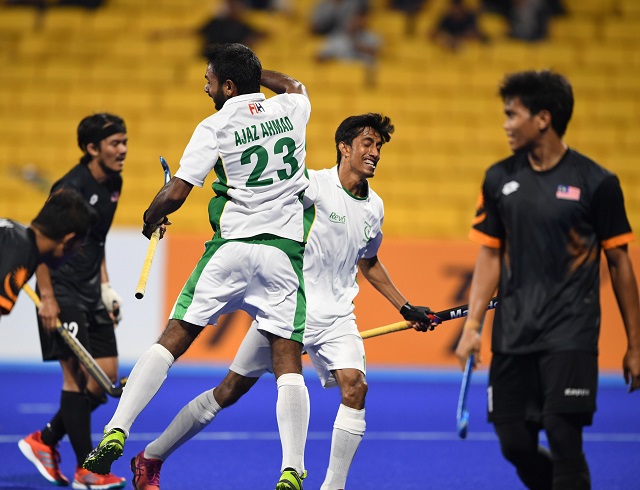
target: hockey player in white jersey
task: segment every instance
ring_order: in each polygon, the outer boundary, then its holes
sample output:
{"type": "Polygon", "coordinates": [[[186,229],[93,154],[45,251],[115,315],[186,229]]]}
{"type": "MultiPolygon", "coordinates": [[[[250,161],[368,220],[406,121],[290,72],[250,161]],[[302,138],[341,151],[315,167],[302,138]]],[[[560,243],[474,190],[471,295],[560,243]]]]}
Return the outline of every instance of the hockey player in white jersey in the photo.
{"type": "MultiPolygon", "coordinates": [[[[276,412],[284,449],[282,474],[276,488],[287,488],[289,481],[299,482],[305,475],[304,452],[309,416],[309,399],[302,372],[301,357],[306,311],[303,275],[304,229],[302,196],[308,185],[305,166],[306,127],[310,114],[310,103],[304,85],[286,75],[262,69],[260,62],[251,49],[239,44],[226,44],[208,48],[205,92],[213,99],[217,112],[198,124],[184,152],[176,175],[160,191],[144,214],[143,234],[149,238],[157,227],[164,231],[168,215],[179,209],[194,186],[202,187],[206,177],[213,169],[217,178],[212,187],[215,194],[208,207],[213,236],[174,305],[167,327],[158,341],[137,362],[129,378],[127,387],[110,422],[106,425],[104,438],[85,460],[84,467],[98,473],[108,473],[112,463],[123,454],[125,440],[135,419],[158,391],[174,361],[185,352],[205,326],[216,323],[220,315],[239,309],[247,311],[257,321],[257,327],[268,342],[278,389],[276,412]],[[267,99],[260,92],[260,84],[279,95],[267,99]]],[[[206,400],[201,410],[213,413],[219,408],[214,400],[206,400]]]]}
{"type": "MultiPolygon", "coordinates": [[[[306,286],[307,312],[304,346],[324,387],[340,386],[342,397],[333,428],[330,460],[322,490],[345,489],[348,470],[365,431],[366,362],[363,342],[356,325],[353,301],[358,292],[356,277],[358,269],[377,290],[418,330],[432,329],[428,307],[412,306],[396,287],[377,255],[382,240],[383,204],[379,196],[370,188],[368,180],[374,176],[383,144],[388,142],[394,129],[388,117],[371,113],[347,118],[341,123],[336,132],[337,166],[319,171],[309,171],[310,185],[305,194],[305,226],[308,235],[304,263],[304,277],[306,286]]],[[[252,387],[264,372],[275,372],[269,342],[256,321],[252,325],[241,345],[227,375],[218,387],[201,394],[184,407],[160,437],[151,443],[131,461],[138,490],[157,490],[160,486],[160,467],[170,454],[209,424],[220,410],[233,404],[252,387]],[[206,406],[215,406],[216,410],[204,411],[206,406]]],[[[285,488],[300,490],[303,482],[299,481],[285,488]]]]}

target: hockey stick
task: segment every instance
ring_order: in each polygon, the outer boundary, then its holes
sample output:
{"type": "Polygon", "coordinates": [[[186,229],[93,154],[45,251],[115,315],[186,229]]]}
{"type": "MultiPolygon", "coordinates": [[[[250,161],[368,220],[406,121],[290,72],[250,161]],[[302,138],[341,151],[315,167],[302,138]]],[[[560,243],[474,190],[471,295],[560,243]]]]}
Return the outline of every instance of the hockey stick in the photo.
{"type": "MultiPolygon", "coordinates": [[[[456,413],[456,424],[458,436],[462,439],[466,438],[468,430],[469,416],[469,411],[467,408],[467,401],[474,361],[474,356],[473,354],[469,356],[466,362],[460,389],[456,413]]],[[[478,333],[481,333],[484,320],[483,316],[478,333]]]]}
{"type": "MultiPolygon", "coordinates": [[[[125,383],[127,378],[122,378],[120,387],[112,384],[110,379],[87,350],[68,329],[63,326],[59,319],[56,319],[56,327],[57,331],[78,359],[100,386],[106,393],[113,397],[120,397],[125,383]]],[[[40,299],[33,289],[28,284],[24,284],[23,289],[39,309],[41,303],[40,299]]]]}
{"type": "MultiPolygon", "coordinates": [[[[361,333],[361,337],[365,339],[412,328],[412,322],[402,321],[395,323],[363,331],[361,333]]],[[[430,317],[435,323],[439,324],[445,321],[461,318],[466,316],[468,311],[468,305],[462,305],[433,313],[430,317]]],[[[497,306],[497,298],[493,297],[490,301],[487,307],[487,311],[493,309],[497,306]]]]}
{"type": "MultiPolygon", "coordinates": [[[[160,232],[159,228],[153,232],[149,242],[148,248],[137,287],[135,292],[135,296],[137,299],[141,299],[145,296],[146,285],[157,245],[160,239],[160,232]]],[[[160,160],[164,173],[164,183],[165,185],[171,180],[171,175],[169,167],[165,159],[160,155],[160,160]]]]}

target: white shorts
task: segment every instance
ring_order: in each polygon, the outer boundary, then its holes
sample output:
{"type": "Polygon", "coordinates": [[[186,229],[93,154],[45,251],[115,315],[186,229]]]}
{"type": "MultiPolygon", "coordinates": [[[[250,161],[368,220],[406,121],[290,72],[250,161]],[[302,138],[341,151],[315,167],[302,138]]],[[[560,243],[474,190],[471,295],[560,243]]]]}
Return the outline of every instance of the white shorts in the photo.
{"type": "Polygon", "coordinates": [[[280,337],[294,340],[302,343],[306,310],[302,272],[303,245],[291,240],[273,237],[262,239],[230,241],[215,238],[205,244],[205,252],[183,288],[172,310],[170,317],[203,327],[209,324],[216,324],[220,315],[241,309],[257,320],[258,328],[280,337]]]}
{"type": "MultiPolygon", "coordinates": [[[[334,330],[332,335],[327,336],[327,340],[322,340],[322,335],[314,336],[314,344],[305,343],[304,348],[308,355],[324,388],[334,387],[338,384],[330,371],[342,369],[356,369],[366,375],[366,361],[363,340],[359,334],[354,320],[350,318],[347,322],[342,320],[338,327],[341,334],[336,336],[334,330]]],[[[253,322],[241,344],[230,367],[231,371],[246,377],[259,377],[266,372],[273,372],[270,346],[267,337],[259,331],[255,322],[253,322]]]]}

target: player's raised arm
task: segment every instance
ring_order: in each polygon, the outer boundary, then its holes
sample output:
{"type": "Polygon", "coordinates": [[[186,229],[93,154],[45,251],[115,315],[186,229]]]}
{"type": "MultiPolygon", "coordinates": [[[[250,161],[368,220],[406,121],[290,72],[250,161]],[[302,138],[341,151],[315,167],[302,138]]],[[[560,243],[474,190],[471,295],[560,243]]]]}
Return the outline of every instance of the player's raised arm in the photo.
{"type": "Polygon", "coordinates": [[[279,72],[270,70],[264,70],[263,68],[261,78],[261,85],[278,94],[289,93],[296,93],[308,97],[307,89],[301,82],[289,76],[279,72]]]}

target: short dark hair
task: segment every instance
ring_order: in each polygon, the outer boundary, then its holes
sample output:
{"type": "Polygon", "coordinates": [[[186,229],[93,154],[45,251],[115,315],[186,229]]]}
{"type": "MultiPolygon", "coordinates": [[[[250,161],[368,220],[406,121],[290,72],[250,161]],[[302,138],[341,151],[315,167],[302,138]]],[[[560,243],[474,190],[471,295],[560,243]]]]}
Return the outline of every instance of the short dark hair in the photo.
{"type": "Polygon", "coordinates": [[[77,139],[79,148],[83,151],[83,156],[79,163],[86,164],[92,159],[91,155],[87,152],[88,145],[92,143],[98,147],[102,140],[116,133],[126,133],[126,126],[124,120],[116,115],[105,113],[96,113],[82,119],[77,128],[77,139]]]}
{"type": "Polygon", "coordinates": [[[260,84],[262,72],[262,66],[260,61],[253,51],[245,45],[237,43],[225,43],[207,46],[204,51],[204,56],[213,73],[221,84],[230,79],[234,83],[238,90],[238,95],[260,92],[260,84]]]}
{"type": "Polygon", "coordinates": [[[62,188],[51,194],[38,214],[32,222],[43,235],[54,240],[58,240],[70,233],[75,232],[78,237],[85,237],[97,222],[98,216],[95,210],[78,191],[71,188],[62,188]]]}
{"type": "Polygon", "coordinates": [[[338,145],[342,142],[350,146],[355,138],[361,134],[365,128],[369,127],[376,131],[381,137],[384,144],[391,140],[391,135],[394,131],[394,127],[391,123],[390,118],[377,113],[369,113],[360,115],[351,116],[342,121],[338,127],[335,134],[335,141],[337,153],[337,163],[340,163],[341,157],[341,153],[338,145]]]}
{"type": "Polygon", "coordinates": [[[574,99],[571,85],[565,77],[550,70],[532,71],[519,72],[507,75],[500,86],[499,93],[504,101],[510,98],[518,97],[521,103],[534,115],[546,109],[551,115],[551,125],[559,137],[563,136],[573,112],[574,99]]]}

